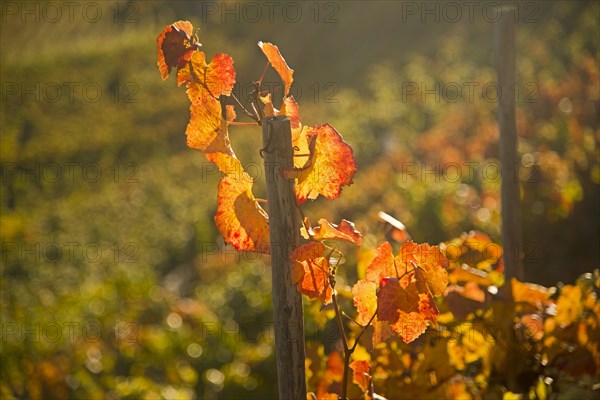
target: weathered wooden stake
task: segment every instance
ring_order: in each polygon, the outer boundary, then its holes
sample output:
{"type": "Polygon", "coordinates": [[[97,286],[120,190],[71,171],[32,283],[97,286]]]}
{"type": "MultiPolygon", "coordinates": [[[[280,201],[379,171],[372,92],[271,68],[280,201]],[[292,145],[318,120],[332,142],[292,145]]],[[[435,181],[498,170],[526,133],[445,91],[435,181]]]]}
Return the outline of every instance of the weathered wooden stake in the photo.
{"type": "Polygon", "coordinates": [[[293,165],[293,150],[291,142],[291,129],[289,117],[278,116],[263,121],[263,152],[266,175],[267,207],[268,208],[271,252],[273,307],[279,398],[283,400],[306,399],[305,364],[304,334],[302,300],[301,295],[294,286],[291,279],[291,266],[290,253],[299,243],[300,216],[297,208],[293,181],[284,178],[281,172],[282,168],[293,165]]]}
{"type": "Polygon", "coordinates": [[[502,16],[494,27],[494,37],[495,59],[498,81],[500,103],[497,112],[500,130],[500,156],[502,176],[501,196],[502,216],[502,234],[505,274],[507,285],[508,294],[511,295],[510,279],[514,277],[522,281],[524,277],[521,252],[522,236],[520,212],[519,162],[517,152],[517,134],[515,110],[516,77],[515,66],[515,7],[502,7],[502,16]]]}
{"type": "MultiPolygon", "coordinates": [[[[517,151],[517,134],[515,110],[515,88],[516,82],[515,59],[515,7],[502,7],[502,16],[494,27],[494,38],[495,60],[498,79],[499,95],[500,101],[497,112],[500,130],[500,156],[502,176],[501,196],[502,216],[502,233],[504,268],[506,282],[500,294],[507,302],[512,301],[512,290],[511,279],[515,278],[524,281],[524,273],[521,258],[521,237],[519,170],[517,151]]],[[[508,340],[506,364],[507,373],[506,384],[510,391],[519,392],[519,374],[522,367],[518,360],[519,345],[511,336],[508,340]]]]}

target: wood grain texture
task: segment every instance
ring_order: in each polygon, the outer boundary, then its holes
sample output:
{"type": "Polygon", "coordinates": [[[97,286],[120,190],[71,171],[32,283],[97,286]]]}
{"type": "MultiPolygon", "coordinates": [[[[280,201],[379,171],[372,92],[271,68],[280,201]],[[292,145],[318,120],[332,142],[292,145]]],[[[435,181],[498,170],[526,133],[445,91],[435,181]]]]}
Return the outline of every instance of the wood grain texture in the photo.
{"type": "MultiPolygon", "coordinates": [[[[516,106],[515,91],[516,80],[515,63],[515,9],[506,7],[502,9],[502,16],[494,27],[494,37],[495,59],[500,94],[497,112],[500,131],[500,156],[502,176],[501,196],[502,214],[502,237],[506,282],[510,282],[511,277],[524,281],[521,248],[522,234],[520,204],[519,160],[517,152],[517,132],[515,110],[516,106]]],[[[510,283],[508,287],[510,291],[510,283]]]]}
{"type": "Polygon", "coordinates": [[[265,168],[268,213],[271,242],[272,285],[275,338],[279,399],[306,399],[305,364],[304,334],[302,300],[301,295],[294,286],[291,279],[291,264],[290,253],[299,243],[300,218],[294,191],[294,181],[284,178],[281,172],[284,167],[293,166],[293,150],[291,142],[291,129],[289,117],[278,116],[263,121],[263,153],[265,168]]]}

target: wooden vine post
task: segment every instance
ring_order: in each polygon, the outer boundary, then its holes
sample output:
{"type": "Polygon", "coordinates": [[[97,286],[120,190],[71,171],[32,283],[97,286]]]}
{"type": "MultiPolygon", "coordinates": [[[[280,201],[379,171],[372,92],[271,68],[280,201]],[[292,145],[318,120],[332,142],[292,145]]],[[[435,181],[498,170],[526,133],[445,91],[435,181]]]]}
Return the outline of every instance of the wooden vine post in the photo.
{"type": "Polygon", "coordinates": [[[507,283],[508,294],[511,295],[511,277],[524,281],[521,248],[522,233],[521,228],[519,174],[519,161],[517,153],[517,132],[515,110],[516,77],[515,64],[515,7],[503,7],[500,19],[494,26],[495,61],[498,79],[499,95],[500,100],[497,112],[500,131],[500,157],[502,177],[501,194],[502,218],[502,235],[505,275],[507,283]]]}
{"type": "Polygon", "coordinates": [[[286,179],[282,174],[282,168],[293,166],[293,150],[291,140],[291,127],[289,117],[278,116],[263,120],[262,128],[263,142],[263,151],[266,179],[267,205],[268,209],[271,251],[272,287],[276,358],[279,399],[306,399],[304,334],[302,300],[301,295],[292,283],[290,252],[299,245],[300,219],[294,189],[294,181],[286,179]]]}
{"type": "MultiPolygon", "coordinates": [[[[517,151],[517,134],[515,108],[516,67],[515,58],[515,7],[503,7],[501,19],[494,25],[494,38],[495,60],[500,93],[497,113],[500,131],[500,157],[502,177],[501,189],[503,256],[506,282],[504,286],[502,295],[505,301],[512,302],[512,288],[511,279],[516,278],[521,281],[525,280],[521,257],[521,237],[519,167],[517,151]]],[[[518,357],[519,346],[515,338],[509,338],[507,352],[507,368],[506,385],[510,391],[519,392],[519,375],[521,367],[518,357]]]]}

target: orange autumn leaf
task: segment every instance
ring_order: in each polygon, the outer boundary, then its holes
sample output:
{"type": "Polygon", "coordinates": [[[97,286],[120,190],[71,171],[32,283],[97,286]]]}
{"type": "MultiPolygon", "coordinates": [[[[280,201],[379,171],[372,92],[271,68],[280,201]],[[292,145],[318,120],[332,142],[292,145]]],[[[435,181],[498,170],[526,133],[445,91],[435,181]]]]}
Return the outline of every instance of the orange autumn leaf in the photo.
{"type": "MultiPolygon", "coordinates": [[[[317,400],[339,400],[339,396],[337,394],[333,393],[323,393],[325,394],[321,394],[318,396],[314,395],[317,400]]],[[[307,395],[307,400],[312,400],[314,399],[310,393],[308,394],[307,395]]]]}
{"type": "Polygon", "coordinates": [[[273,104],[272,99],[273,97],[271,93],[267,93],[263,95],[259,94],[258,98],[264,105],[262,112],[264,118],[281,115],[289,117],[293,134],[296,133],[296,137],[302,125],[300,120],[299,107],[293,96],[288,96],[283,99],[281,110],[276,109],[273,104]]]}
{"type": "Polygon", "coordinates": [[[337,239],[341,239],[360,246],[362,243],[362,234],[355,229],[354,223],[353,223],[344,219],[343,218],[339,225],[333,224],[323,218],[318,221],[319,226],[306,229],[305,228],[303,233],[306,233],[305,238],[311,238],[314,240],[337,239]]]}
{"type": "Polygon", "coordinates": [[[355,307],[357,308],[358,314],[357,322],[361,325],[367,325],[377,310],[377,285],[373,282],[365,280],[360,280],[353,286],[352,291],[353,298],[355,307]]]}
{"type": "Polygon", "coordinates": [[[335,381],[339,381],[343,378],[344,362],[343,358],[339,352],[335,351],[329,354],[328,359],[326,363],[327,370],[333,376],[335,381]]]}
{"type": "Polygon", "coordinates": [[[365,360],[356,360],[349,364],[349,366],[353,371],[353,383],[356,383],[363,391],[367,391],[371,377],[370,372],[370,363],[365,360]]]}
{"type": "Polygon", "coordinates": [[[447,301],[449,295],[454,294],[459,295],[464,298],[476,302],[480,303],[484,303],[486,299],[485,293],[476,282],[466,282],[464,286],[454,285],[448,285],[445,291],[444,295],[447,301]]]}
{"type": "Polygon", "coordinates": [[[267,93],[264,95],[260,95],[258,96],[260,100],[264,105],[265,106],[262,111],[263,112],[263,116],[264,118],[268,118],[274,116],[279,115],[279,111],[278,110],[274,108],[272,101],[272,95],[271,93],[267,93]]]}
{"type": "MultiPolygon", "coordinates": [[[[341,194],[342,186],[351,184],[356,170],[356,166],[352,148],[345,142],[340,134],[331,125],[325,124],[302,130],[297,140],[301,142],[305,140],[311,155],[302,167],[284,170],[284,176],[289,179],[296,178],[296,195],[300,204],[309,199],[316,199],[319,194],[330,199],[335,199],[341,194]]],[[[301,143],[298,147],[300,150],[296,152],[300,155],[305,151],[301,143]]]]}
{"type": "Polygon", "coordinates": [[[325,371],[316,385],[316,393],[318,399],[329,398],[331,387],[335,382],[342,382],[343,378],[344,364],[343,358],[339,352],[334,351],[329,354],[327,359],[325,371]]]}
{"type": "Polygon", "coordinates": [[[373,332],[372,339],[373,347],[380,343],[385,341],[394,335],[394,333],[389,323],[385,321],[379,321],[376,316],[372,322],[373,328],[374,326],[373,332]]]}
{"type": "MultiPolygon", "coordinates": [[[[367,269],[365,280],[359,281],[353,290],[355,297],[355,304],[359,313],[359,319],[362,323],[365,318],[370,318],[372,314],[367,316],[375,307],[377,311],[377,324],[388,323],[391,329],[407,343],[411,342],[424,332],[429,322],[436,322],[439,312],[433,298],[442,294],[448,283],[446,268],[447,261],[441,254],[438,247],[425,244],[418,245],[412,241],[403,243],[398,254],[394,259],[391,246],[388,242],[384,242],[376,251],[376,255],[367,269]],[[374,289],[376,293],[376,306],[372,305],[374,289]]],[[[374,336],[374,341],[382,341],[374,336]]],[[[379,326],[380,331],[386,326],[379,326]]]]}
{"type": "Polygon", "coordinates": [[[190,105],[190,120],[186,129],[187,143],[188,147],[203,152],[218,152],[233,155],[233,151],[230,146],[227,128],[227,121],[223,119],[221,103],[212,97],[208,97],[205,101],[190,105]]]}
{"type": "Polygon", "coordinates": [[[418,305],[419,309],[419,313],[428,321],[435,322],[439,313],[439,311],[436,305],[433,297],[434,297],[430,289],[430,286],[426,278],[423,270],[419,268],[420,269],[415,270],[415,283],[417,290],[419,294],[419,301],[418,305]]]}
{"type": "Polygon", "coordinates": [[[269,62],[279,75],[284,83],[285,86],[284,97],[288,97],[289,90],[293,82],[293,76],[294,70],[290,68],[287,64],[285,60],[282,56],[277,46],[267,42],[259,41],[258,45],[261,49],[267,58],[269,62]]]}
{"type": "Polygon", "coordinates": [[[528,303],[536,307],[543,305],[554,292],[550,289],[536,284],[520,282],[516,278],[512,278],[511,281],[514,302],[523,302],[528,303]]]}
{"type": "MultiPolygon", "coordinates": [[[[294,165],[294,169],[300,170],[307,164],[310,159],[311,152],[311,148],[309,147],[308,134],[312,128],[308,126],[304,126],[300,125],[300,127],[296,129],[292,129],[292,143],[294,147],[294,155],[293,159],[294,165]]],[[[290,176],[290,178],[294,178],[293,171],[284,170],[284,174],[290,176]]]]}
{"type": "Polygon", "coordinates": [[[428,295],[417,292],[417,287],[413,282],[403,284],[396,278],[386,278],[383,282],[378,294],[377,314],[377,318],[382,321],[387,321],[390,325],[393,331],[406,343],[410,343],[425,332],[429,321],[435,321],[437,315],[432,308],[432,299],[428,295]]]}
{"type": "Polygon", "coordinates": [[[236,120],[237,119],[237,115],[235,111],[235,107],[232,105],[226,105],[226,120],[228,124],[236,120]]]}
{"type": "Polygon", "coordinates": [[[177,67],[182,57],[189,51],[193,51],[201,46],[192,39],[193,27],[189,21],[178,21],[168,26],[161,32],[157,38],[157,64],[163,80],[167,78],[172,67],[177,67]]]}
{"type": "Polygon", "coordinates": [[[239,178],[245,175],[241,162],[233,154],[229,154],[220,152],[211,152],[204,154],[209,161],[215,164],[219,171],[227,175],[230,175],[234,177],[239,178]]]}
{"type": "Polygon", "coordinates": [[[332,296],[333,292],[329,280],[329,260],[323,256],[326,247],[320,242],[310,242],[299,247],[293,250],[291,254],[291,258],[293,262],[292,269],[292,281],[300,292],[312,299],[319,299],[325,304],[329,304],[332,300],[332,296]]]}
{"type": "Polygon", "coordinates": [[[234,62],[232,58],[226,54],[220,53],[214,56],[208,65],[203,51],[195,51],[184,55],[184,64],[178,68],[177,79],[179,85],[186,83],[188,96],[193,104],[202,102],[211,97],[217,99],[222,95],[230,96],[236,79],[236,73],[233,66],[234,62]]]}
{"type": "Polygon", "coordinates": [[[218,200],[215,221],[218,228],[226,242],[232,245],[239,251],[255,251],[269,254],[270,248],[270,239],[267,213],[260,206],[252,194],[252,179],[245,172],[240,175],[226,175],[221,179],[218,190],[218,200]]]}
{"type": "Polygon", "coordinates": [[[470,267],[464,264],[459,267],[452,270],[450,273],[448,278],[450,283],[455,284],[461,282],[473,282],[483,286],[490,286],[494,284],[494,281],[490,278],[488,273],[484,271],[474,268],[470,267]]]}
{"type": "Polygon", "coordinates": [[[299,107],[293,96],[288,96],[283,99],[283,103],[281,109],[279,113],[280,115],[284,115],[290,118],[290,121],[292,130],[300,128],[301,122],[299,112],[299,107]]]}
{"type": "Polygon", "coordinates": [[[385,242],[376,249],[376,255],[367,268],[366,275],[366,280],[373,282],[379,287],[380,283],[383,278],[389,277],[400,276],[400,274],[394,266],[394,257],[392,252],[392,248],[389,242],[385,242]]]}
{"type": "Polygon", "coordinates": [[[421,244],[417,244],[411,241],[403,243],[400,249],[399,254],[396,258],[396,264],[399,270],[406,271],[416,267],[423,271],[423,277],[426,281],[431,291],[434,296],[440,296],[443,292],[448,283],[448,274],[446,269],[448,263],[446,258],[440,251],[438,246],[431,246],[427,243],[421,244]]]}

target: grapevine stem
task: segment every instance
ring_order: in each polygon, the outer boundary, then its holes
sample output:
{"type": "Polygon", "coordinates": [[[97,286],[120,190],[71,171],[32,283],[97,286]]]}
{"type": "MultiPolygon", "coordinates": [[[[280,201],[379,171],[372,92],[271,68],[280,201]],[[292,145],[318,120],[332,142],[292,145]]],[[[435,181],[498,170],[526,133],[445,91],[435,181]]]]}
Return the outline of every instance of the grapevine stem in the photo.
{"type": "Polygon", "coordinates": [[[254,120],[258,123],[259,123],[259,121],[258,117],[254,114],[250,112],[244,107],[236,96],[232,93],[231,96],[238,105],[246,115],[254,120]]]}
{"type": "Polygon", "coordinates": [[[348,372],[351,355],[352,353],[349,348],[347,339],[343,324],[335,290],[333,292],[332,299],[336,316],[336,320],[340,333],[342,340],[344,351],[344,362],[343,379],[342,388],[341,399],[346,400],[347,387],[348,381],[348,372]]]}
{"type": "Polygon", "coordinates": [[[349,366],[352,355],[358,344],[360,339],[375,318],[377,310],[372,316],[367,324],[363,326],[361,331],[356,338],[351,348],[349,345],[341,317],[346,314],[340,310],[335,291],[334,289],[333,292],[332,299],[336,316],[336,322],[341,335],[344,352],[344,364],[342,388],[341,399],[343,400],[347,400],[346,394],[347,394],[348,379],[349,373],[349,366]]]}

